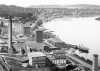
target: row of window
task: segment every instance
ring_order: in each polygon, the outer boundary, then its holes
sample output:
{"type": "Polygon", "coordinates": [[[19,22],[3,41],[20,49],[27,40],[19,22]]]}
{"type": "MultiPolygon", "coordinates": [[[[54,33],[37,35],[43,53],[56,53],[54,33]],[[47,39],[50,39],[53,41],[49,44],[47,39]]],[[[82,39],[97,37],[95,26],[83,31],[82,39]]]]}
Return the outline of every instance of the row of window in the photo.
{"type": "Polygon", "coordinates": [[[54,63],[55,64],[66,64],[66,59],[56,59],[51,61],[54,63]]]}

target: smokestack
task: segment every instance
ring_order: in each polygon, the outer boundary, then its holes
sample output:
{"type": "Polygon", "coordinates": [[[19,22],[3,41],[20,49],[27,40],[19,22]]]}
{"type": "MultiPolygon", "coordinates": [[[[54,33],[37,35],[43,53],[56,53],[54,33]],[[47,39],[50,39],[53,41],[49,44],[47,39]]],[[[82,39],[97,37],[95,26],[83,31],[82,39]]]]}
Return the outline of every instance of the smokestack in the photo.
{"type": "Polygon", "coordinates": [[[36,42],[42,43],[43,39],[43,31],[39,30],[37,30],[36,33],[36,42]]]}
{"type": "Polygon", "coordinates": [[[98,71],[98,56],[99,55],[95,54],[93,56],[93,69],[91,70],[95,71],[98,71]]]}
{"type": "Polygon", "coordinates": [[[8,25],[8,53],[12,53],[12,17],[10,15],[9,19],[10,23],[8,25]]]}

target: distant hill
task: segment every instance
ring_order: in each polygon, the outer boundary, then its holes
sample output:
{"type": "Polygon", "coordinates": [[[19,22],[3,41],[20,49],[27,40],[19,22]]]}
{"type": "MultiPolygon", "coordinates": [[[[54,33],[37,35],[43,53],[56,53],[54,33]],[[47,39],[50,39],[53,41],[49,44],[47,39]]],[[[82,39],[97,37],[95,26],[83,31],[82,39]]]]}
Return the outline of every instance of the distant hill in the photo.
{"type": "Polygon", "coordinates": [[[99,16],[100,14],[100,6],[98,5],[93,5],[83,4],[80,4],[76,5],[67,5],[69,6],[65,5],[67,6],[59,5],[45,5],[31,6],[27,7],[27,8],[15,6],[11,5],[11,6],[4,5],[0,5],[0,16],[10,16],[8,15],[13,16],[19,17],[17,16],[21,17],[19,16],[27,17],[31,15],[29,14],[33,14],[33,16],[37,16],[42,19],[46,21],[49,21],[55,18],[59,18],[67,16],[68,17],[84,17],[99,16]]]}
{"type": "Polygon", "coordinates": [[[0,5],[0,16],[28,16],[29,13],[33,13],[32,12],[30,8],[26,8],[15,6],[10,6],[4,5],[0,5]]]}
{"type": "Polygon", "coordinates": [[[41,5],[35,6],[37,5],[33,6],[31,6],[29,7],[34,9],[35,8],[43,10],[41,11],[42,15],[41,13],[40,16],[48,21],[54,19],[55,18],[59,18],[67,16],[68,17],[87,17],[100,16],[100,6],[98,5],[83,4],[79,4],[75,5],[64,5],[66,6],[62,5],[41,5]]]}
{"type": "Polygon", "coordinates": [[[74,5],[39,5],[35,6],[37,5],[29,6],[31,8],[94,8],[98,9],[96,8],[100,9],[100,5],[96,5],[86,4],[78,4],[74,5]]]}
{"type": "Polygon", "coordinates": [[[75,5],[71,5],[67,7],[74,8],[83,8],[96,9],[100,9],[100,5],[96,5],[86,4],[77,4],[75,5]]]}

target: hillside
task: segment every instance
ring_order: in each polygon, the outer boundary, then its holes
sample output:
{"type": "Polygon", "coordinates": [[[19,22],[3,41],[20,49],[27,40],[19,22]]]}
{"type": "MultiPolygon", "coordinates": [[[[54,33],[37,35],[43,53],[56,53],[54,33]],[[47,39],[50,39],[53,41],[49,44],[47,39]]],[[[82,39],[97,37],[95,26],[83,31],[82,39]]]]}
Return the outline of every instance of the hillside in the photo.
{"type": "Polygon", "coordinates": [[[37,5],[29,6],[29,8],[91,8],[94,9],[92,8],[100,9],[100,5],[96,5],[88,4],[75,4],[73,5],[37,5]]]}
{"type": "Polygon", "coordinates": [[[88,4],[78,4],[74,5],[71,5],[67,7],[78,8],[88,8],[91,9],[89,8],[94,9],[100,9],[100,5],[96,5],[88,4]]]}
{"type": "Polygon", "coordinates": [[[35,6],[31,6],[26,8],[15,6],[0,5],[0,16],[10,16],[8,15],[13,16],[15,16],[20,17],[20,16],[24,17],[28,17],[31,12],[33,15],[34,16],[36,16],[45,21],[47,21],[51,20],[55,18],[66,17],[66,16],[69,17],[87,17],[96,16],[100,15],[100,6],[94,5],[90,5],[80,4],[78,5],[74,5],[64,6],[50,5],[45,5],[35,6]]]}
{"type": "Polygon", "coordinates": [[[25,17],[23,16],[28,16],[29,13],[33,13],[32,12],[33,9],[29,8],[25,8],[16,6],[12,6],[0,5],[0,16],[15,16],[20,17],[21,16],[25,17]]]}
{"type": "Polygon", "coordinates": [[[70,17],[86,17],[99,16],[100,14],[100,6],[98,5],[83,4],[77,4],[75,5],[64,5],[66,6],[62,5],[44,5],[34,6],[30,6],[30,8],[34,8],[32,9],[36,8],[40,10],[41,11],[39,16],[47,21],[51,20],[55,18],[67,17],[65,16],[70,17]]]}

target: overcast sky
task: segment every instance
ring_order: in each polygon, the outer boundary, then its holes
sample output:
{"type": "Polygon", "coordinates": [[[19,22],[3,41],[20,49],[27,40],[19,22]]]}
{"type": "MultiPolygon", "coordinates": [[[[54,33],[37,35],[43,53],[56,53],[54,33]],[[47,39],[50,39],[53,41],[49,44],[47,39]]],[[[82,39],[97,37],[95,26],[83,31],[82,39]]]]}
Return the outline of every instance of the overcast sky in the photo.
{"type": "Polygon", "coordinates": [[[33,5],[66,5],[79,4],[93,4],[100,5],[100,0],[0,0],[0,4],[12,5],[16,5],[26,7],[33,5]]]}

